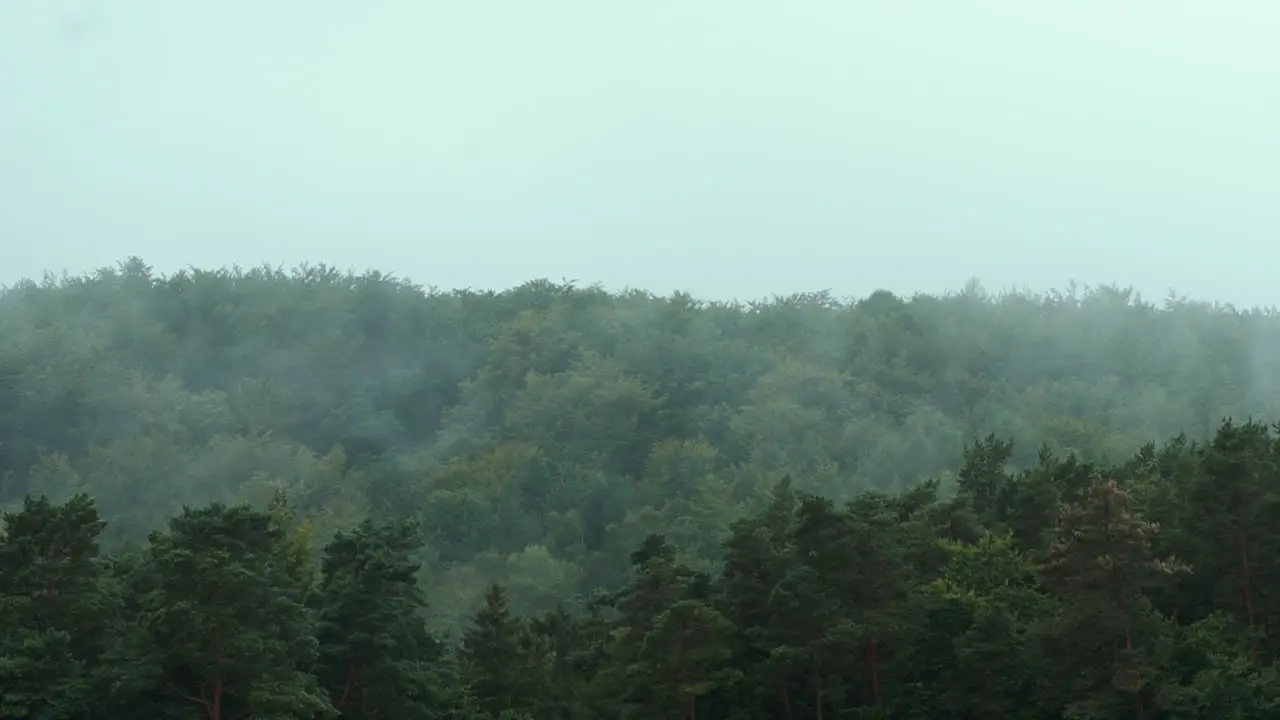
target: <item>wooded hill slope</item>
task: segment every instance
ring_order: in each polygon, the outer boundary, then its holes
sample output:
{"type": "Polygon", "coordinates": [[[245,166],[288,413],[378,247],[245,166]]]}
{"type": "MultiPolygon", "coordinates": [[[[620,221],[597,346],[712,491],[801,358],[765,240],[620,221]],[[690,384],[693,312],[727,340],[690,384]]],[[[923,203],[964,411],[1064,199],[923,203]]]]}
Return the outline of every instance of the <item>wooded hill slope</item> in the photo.
{"type": "Polygon", "coordinates": [[[1125,462],[1109,466],[1042,453],[1033,469],[1008,470],[1012,447],[991,437],[966,448],[950,499],[940,499],[936,479],[895,494],[864,490],[846,504],[796,490],[788,477],[775,484],[766,505],[722,528],[724,561],[708,573],[690,567],[662,534],[648,534],[629,555],[625,583],[584,603],[568,598],[550,613],[514,614],[509,590],[495,583],[453,643],[431,621],[418,580],[422,527],[408,519],[367,520],[337,533],[316,554],[306,525],[279,495],[262,508],[214,503],[181,511],[137,553],[98,553],[103,523],[90,496],[76,495],[61,505],[32,495],[5,517],[0,538],[0,717],[73,720],[150,717],[457,720],[773,720],[777,718],[1241,720],[1280,715],[1280,562],[1280,436],[1265,424],[1225,422],[1210,441],[1146,444],[1125,462]]]}
{"type": "Polygon", "coordinates": [[[945,497],[965,444],[990,434],[1013,441],[1013,467],[1034,466],[1040,452],[1120,463],[1142,444],[1176,435],[1207,438],[1224,417],[1280,417],[1280,319],[1276,314],[1174,300],[1156,307],[1114,288],[1046,295],[986,294],[976,287],[945,297],[900,298],[884,291],[847,304],[821,294],[734,305],[535,281],[505,292],[432,292],[374,273],[357,276],[327,268],[192,271],[163,276],[136,259],[88,276],[21,284],[0,296],[0,502],[16,508],[31,490],[61,502],[79,491],[93,496],[105,521],[107,545],[130,547],[187,505],[243,501],[261,505],[283,490],[318,544],[365,518],[415,520],[425,531],[425,579],[436,621],[449,625],[471,614],[491,581],[506,585],[516,611],[540,611],[598,587],[617,587],[630,577],[628,557],[650,532],[661,532],[694,569],[715,569],[731,520],[765,506],[779,478],[789,474],[796,489],[845,501],[864,489],[899,491],[936,476],[945,497]]]}

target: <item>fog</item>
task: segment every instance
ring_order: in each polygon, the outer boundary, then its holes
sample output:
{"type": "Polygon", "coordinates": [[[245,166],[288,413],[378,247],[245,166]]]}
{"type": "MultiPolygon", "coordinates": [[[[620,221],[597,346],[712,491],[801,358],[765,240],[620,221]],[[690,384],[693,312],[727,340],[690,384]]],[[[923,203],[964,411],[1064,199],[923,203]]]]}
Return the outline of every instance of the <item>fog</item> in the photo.
{"type": "Polygon", "coordinates": [[[1280,93],[1277,89],[1279,7],[1266,1],[1029,3],[1023,0],[953,2],[529,0],[442,2],[394,0],[367,3],[132,0],[8,0],[0,5],[0,284],[52,270],[79,273],[137,254],[162,271],[237,264],[325,262],[358,270],[373,267],[441,287],[504,287],[542,276],[723,298],[828,289],[840,294],[957,288],[972,275],[989,287],[1061,287],[1068,281],[1130,285],[1155,298],[1170,290],[1247,305],[1276,303],[1272,268],[1280,264],[1280,93]]]}

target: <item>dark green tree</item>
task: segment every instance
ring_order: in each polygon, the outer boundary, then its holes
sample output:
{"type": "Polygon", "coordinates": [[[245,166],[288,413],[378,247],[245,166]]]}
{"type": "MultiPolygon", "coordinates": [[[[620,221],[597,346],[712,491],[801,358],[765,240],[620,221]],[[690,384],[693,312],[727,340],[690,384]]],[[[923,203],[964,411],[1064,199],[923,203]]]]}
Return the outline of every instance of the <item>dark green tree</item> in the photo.
{"type": "Polygon", "coordinates": [[[630,679],[645,686],[647,691],[640,702],[626,706],[622,717],[635,720],[654,718],[672,718],[676,720],[698,720],[700,702],[715,689],[725,687],[734,681],[739,673],[726,665],[732,655],[733,625],[718,612],[701,601],[689,599],[676,602],[656,619],[651,630],[646,634],[630,679]]]}
{"type": "Polygon", "coordinates": [[[1054,542],[1042,571],[1044,585],[1060,600],[1060,606],[1046,637],[1070,716],[1082,718],[1109,718],[1125,712],[1119,700],[1126,698],[1138,720],[1146,717],[1151,688],[1155,687],[1169,641],[1170,624],[1152,607],[1147,594],[1149,588],[1173,581],[1176,574],[1187,572],[1189,568],[1173,559],[1156,557],[1150,546],[1159,529],[1129,508],[1131,497],[1113,480],[1097,479],[1081,503],[1063,506],[1054,542]]]}
{"type": "Polygon", "coordinates": [[[464,631],[458,651],[461,676],[478,708],[489,718],[498,718],[503,712],[524,712],[530,709],[533,692],[540,678],[527,676],[523,638],[525,630],[522,620],[512,616],[506,591],[502,586],[494,584],[486,592],[484,606],[477,611],[469,627],[464,631]]]}
{"type": "Polygon", "coordinates": [[[104,526],[90,497],[78,495],[58,506],[43,496],[26,498],[20,511],[4,513],[4,534],[0,541],[0,717],[20,717],[47,720],[81,717],[110,706],[95,692],[101,689],[101,659],[107,654],[115,609],[102,589],[103,573],[98,558],[98,537],[104,526]]]}
{"type": "Polygon", "coordinates": [[[1182,524],[1191,537],[1197,574],[1187,590],[1201,589],[1209,608],[1231,609],[1255,636],[1252,652],[1256,663],[1268,662],[1277,645],[1270,637],[1271,616],[1280,610],[1280,594],[1272,589],[1280,579],[1280,534],[1277,530],[1280,514],[1280,452],[1268,426],[1254,422],[1237,424],[1228,420],[1222,424],[1212,441],[1203,448],[1201,460],[1202,471],[1188,489],[1185,517],[1182,524]]]}
{"type": "Polygon", "coordinates": [[[737,646],[737,666],[749,672],[747,685],[749,702],[743,702],[743,713],[765,706],[789,720],[795,716],[792,699],[794,670],[776,651],[785,646],[795,626],[787,621],[792,618],[793,603],[784,586],[794,562],[791,537],[795,520],[796,500],[789,475],[774,487],[770,504],[761,513],[732,522],[727,543],[722,582],[727,618],[741,630],[737,646]]]}
{"type": "Polygon", "coordinates": [[[249,716],[308,718],[334,709],[311,672],[318,655],[314,614],[305,604],[309,588],[300,583],[288,549],[286,532],[270,514],[246,507],[214,504],[203,508],[187,508],[170,522],[167,531],[152,533],[143,571],[142,615],[163,655],[164,688],[174,699],[194,705],[209,720],[249,716]]]}
{"type": "Polygon", "coordinates": [[[319,677],[335,708],[343,718],[432,718],[448,709],[451,699],[442,667],[445,660],[440,642],[428,631],[425,614],[426,602],[417,582],[420,565],[412,559],[422,543],[416,526],[404,520],[378,524],[367,519],[351,531],[337,533],[324,549],[318,598],[319,677]]]}

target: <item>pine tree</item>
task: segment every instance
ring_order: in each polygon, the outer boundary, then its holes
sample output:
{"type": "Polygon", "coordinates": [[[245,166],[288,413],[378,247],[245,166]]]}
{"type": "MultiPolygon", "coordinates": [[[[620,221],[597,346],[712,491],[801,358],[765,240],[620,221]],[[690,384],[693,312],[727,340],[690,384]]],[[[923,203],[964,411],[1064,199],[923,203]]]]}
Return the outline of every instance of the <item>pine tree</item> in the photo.
{"type": "Polygon", "coordinates": [[[94,696],[99,659],[108,649],[110,623],[114,618],[102,592],[98,537],[105,526],[91,498],[80,494],[58,506],[42,496],[25,498],[21,512],[4,513],[4,535],[0,542],[0,717],[27,717],[39,720],[74,717],[101,706],[103,698],[94,696]]]}
{"type": "Polygon", "coordinates": [[[603,646],[604,656],[601,668],[589,683],[584,701],[592,716],[625,716],[654,707],[656,687],[637,679],[643,677],[638,671],[645,640],[663,613],[682,600],[687,600],[705,592],[697,575],[675,561],[675,550],[661,534],[649,534],[630,558],[635,575],[630,584],[601,598],[599,602],[615,612],[617,616],[611,636],[603,646]]]}
{"type": "Polygon", "coordinates": [[[521,636],[524,630],[522,620],[512,616],[508,597],[503,586],[493,584],[485,594],[485,603],[477,612],[462,637],[458,652],[461,675],[478,707],[489,717],[497,717],[505,711],[522,712],[529,708],[529,679],[521,675],[523,662],[521,636]]]}
{"type": "Polygon", "coordinates": [[[1197,571],[1194,585],[1205,589],[1213,608],[1231,609],[1255,636],[1252,648],[1254,662],[1261,665],[1265,661],[1259,641],[1268,625],[1266,616],[1279,598],[1268,588],[1280,579],[1277,554],[1280,550],[1280,534],[1274,529],[1280,518],[1280,495],[1276,484],[1280,477],[1280,464],[1274,442],[1267,426],[1252,422],[1238,425],[1228,420],[1222,424],[1212,442],[1202,449],[1202,472],[1188,490],[1184,527],[1192,539],[1197,571]]]}
{"type": "Polygon", "coordinates": [[[998,439],[993,433],[965,448],[962,457],[963,464],[957,476],[958,496],[966,500],[976,515],[988,528],[995,529],[1007,514],[1007,495],[1013,479],[1007,469],[1013,454],[1013,442],[998,439]]]}
{"type": "Polygon", "coordinates": [[[525,635],[528,645],[525,655],[527,676],[537,683],[534,716],[550,720],[568,720],[572,715],[576,702],[580,680],[580,669],[574,661],[584,644],[580,623],[561,606],[530,621],[525,635]]]}
{"type": "Polygon", "coordinates": [[[141,600],[143,619],[162,652],[166,689],[172,697],[195,704],[209,720],[222,720],[247,714],[282,717],[307,717],[333,709],[310,671],[317,657],[314,616],[304,604],[308,588],[300,585],[286,548],[286,534],[271,515],[245,506],[230,507],[215,504],[199,509],[188,508],[170,521],[167,532],[152,532],[142,580],[146,587],[141,600]]]}
{"type": "Polygon", "coordinates": [[[337,533],[324,549],[319,592],[319,651],[318,674],[336,709],[345,718],[428,718],[448,708],[447,689],[441,686],[442,647],[437,639],[428,631],[425,618],[426,602],[419,588],[417,574],[420,567],[411,557],[422,545],[416,526],[404,520],[379,525],[367,520],[351,531],[337,533]]]}
{"type": "Polygon", "coordinates": [[[621,717],[642,720],[650,718],[674,717],[683,720],[698,720],[699,700],[717,688],[733,681],[738,673],[725,665],[732,655],[731,642],[734,626],[718,612],[701,601],[689,599],[676,602],[656,619],[641,646],[631,680],[647,687],[646,701],[628,707],[621,717]]]}
{"type": "Polygon", "coordinates": [[[950,559],[939,578],[921,587],[912,602],[921,604],[922,629],[912,640],[908,660],[916,690],[906,705],[913,711],[909,716],[963,718],[971,720],[990,718],[1038,718],[1046,711],[1035,691],[1040,658],[1029,641],[1029,629],[1056,606],[1037,586],[1034,563],[1017,550],[1010,538],[989,534],[974,544],[943,542],[950,559]]]}
{"type": "Polygon", "coordinates": [[[1145,718],[1146,697],[1160,667],[1160,649],[1168,623],[1151,606],[1145,591],[1189,569],[1175,560],[1156,558],[1150,547],[1158,528],[1129,509],[1130,497],[1114,480],[1096,481],[1081,502],[1063,506],[1055,537],[1042,571],[1043,582],[1061,601],[1059,612],[1046,638],[1060,679],[1067,681],[1068,707],[1075,717],[1117,717],[1117,693],[1128,696],[1137,720],[1145,718]]]}
{"type": "Polygon", "coordinates": [[[740,629],[742,634],[737,661],[740,668],[748,669],[754,682],[747,685],[755,692],[754,705],[775,708],[778,716],[791,720],[795,716],[791,698],[794,669],[775,661],[774,650],[784,645],[790,628],[786,625],[781,589],[794,560],[791,551],[791,535],[795,519],[796,502],[789,475],[775,486],[771,503],[758,515],[738,520],[731,525],[722,580],[728,619],[740,629]]]}

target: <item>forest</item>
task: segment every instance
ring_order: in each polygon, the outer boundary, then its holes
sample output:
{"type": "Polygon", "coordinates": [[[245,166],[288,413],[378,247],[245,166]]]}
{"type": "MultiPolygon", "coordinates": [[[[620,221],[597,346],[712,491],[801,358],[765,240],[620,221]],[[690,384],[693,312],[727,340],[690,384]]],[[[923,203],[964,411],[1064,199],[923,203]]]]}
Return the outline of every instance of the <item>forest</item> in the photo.
{"type": "Polygon", "coordinates": [[[22,282],[0,293],[0,718],[611,720],[1114,718],[1185,720],[1280,717],[1280,427],[1280,313],[1169,297],[1155,304],[1122,287],[990,293],[974,281],[956,293],[902,297],[882,290],[852,301],[818,293],[732,303],[536,280],[503,292],[425,288],[392,276],[322,267],[189,270],[164,275],[137,258],[90,274],[22,282]]]}

